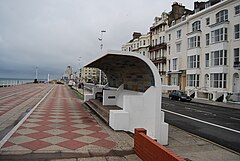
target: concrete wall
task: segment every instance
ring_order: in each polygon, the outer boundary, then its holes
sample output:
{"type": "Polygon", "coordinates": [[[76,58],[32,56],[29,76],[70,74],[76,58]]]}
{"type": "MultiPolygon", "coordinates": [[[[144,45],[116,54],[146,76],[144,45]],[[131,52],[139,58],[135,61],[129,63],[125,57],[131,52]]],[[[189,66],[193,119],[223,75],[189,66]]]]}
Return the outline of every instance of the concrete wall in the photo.
{"type": "Polygon", "coordinates": [[[122,99],[123,105],[123,110],[111,110],[110,113],[109,125],[114,129],[117,130],[124,130],[128,131],[133,132],[135,128],[140,127],[144,128],[148,130],[148,135],[155,139],[162,144],[165,145],[168,143],[168,124],[164,122],[164,112],[161,111],[161,87],[150,87],[145,93],[139,94],[134,93],[128,94],[127,93],[123,94],[123,101],[122,99]]]}

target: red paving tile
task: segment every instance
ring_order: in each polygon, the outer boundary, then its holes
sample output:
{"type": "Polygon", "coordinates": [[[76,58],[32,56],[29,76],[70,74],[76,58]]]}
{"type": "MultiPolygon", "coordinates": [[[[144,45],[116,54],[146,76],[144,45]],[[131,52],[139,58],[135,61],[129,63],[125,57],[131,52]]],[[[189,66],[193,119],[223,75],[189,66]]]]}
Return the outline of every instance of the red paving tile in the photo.
{"type": "Polygon", "coordinates": [[[36,151],[36,150],[50,146],[52,144],[39,140],[35,140],[30,142],[24,143],[23,143],[20,145],[31,150],[36,151]]]}
{"type": "Polygon", "coordinates": [[[32,129],[40,131],[46,131],[52,129],[51,127],[45,126],[40,126],[36,127],[33,127],[32,129]]]}
{"type": "Polygon", "coordinates": [[[16,145],[8,141],[3,145],[4,148],[9,147],[14,145],[16,145]]]}
{"type": "Polygon", "coordinates": [[[101,131],[102,129],[102,128],[94,126],[90,126],[92,127],[85,128],[85,129],[93,131],[101,131]]]}
{"type": "Polygon", "coordinates": [[[99,132],[98,133],[94,133],[87,136],[89,136],[102,139],[109,137],[109,135],[105,133],[99,132]]]}
{"type": "Polygon", "coordinates": [[[84,143],[72,140],[69,140],[58,144],[57,145],[59,146],[73,150],[75,150],[84,146],[88,144],[84,143]]]}
{"type": "Polygon", "coordinates": [[[83,136],[83,135],[75,133],[69,132],[68,133],[60,134],[59,136],[63,137],[64,138],[71,139],[75,139],[79,137],[83,136]]]}
{"type": "MultiPolygon", "coordinates": [[[[78,128],[70,126],[66,126],[59,128],[59,129],[67,131],[74,131],[78,129],[78,128]]],[[[62,123],[61,122],[61,124],[62,124],[62,123]]]]}
{"type": "Polygon", "coordinates": [[[39,132],[34,133],[30,134],[25,135],[27,136],[35,139],[41,139],[46,138],[52,136],[52,135],[41,131],[39,132]]]}

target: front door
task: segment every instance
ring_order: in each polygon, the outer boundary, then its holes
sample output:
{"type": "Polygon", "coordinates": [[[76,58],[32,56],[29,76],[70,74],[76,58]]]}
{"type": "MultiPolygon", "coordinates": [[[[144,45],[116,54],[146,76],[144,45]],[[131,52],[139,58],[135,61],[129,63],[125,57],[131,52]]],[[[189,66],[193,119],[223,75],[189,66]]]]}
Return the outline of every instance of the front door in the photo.
{"type": "Polygon", "coordinates": [[[240,92],[240,86],[239,88],[240,85],[239,80],[239,76],[236,72],[233,76],[233,92],[240,92]]]}
{"type": "Polygon", "coordinates": [[[205,76],[205,85],[204,85],[207,90],[209,87],[209,75],[207,73],[205,76]]]}

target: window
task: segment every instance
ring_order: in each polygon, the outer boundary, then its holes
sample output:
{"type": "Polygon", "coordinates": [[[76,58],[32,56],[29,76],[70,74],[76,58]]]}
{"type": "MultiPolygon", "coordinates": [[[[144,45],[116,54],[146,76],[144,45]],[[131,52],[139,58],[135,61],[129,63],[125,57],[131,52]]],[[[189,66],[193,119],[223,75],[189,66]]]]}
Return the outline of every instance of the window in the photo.
{"type": "Polygon", "coordinates": [[[211,32],[211,42],[214,43],[220,42],[223,41],[227,41],[227,28],[221,28],[216,30],[215,30],[211,32]]]}
{"type": "Polygon", "coordinates": [[[168,60],[168,71],[171,71],[171,62],[172,61],[168,60]]]}
{"type": "Polygon", "coordinates": [[[154,40],[152,40],[152,46],[154,46],[154,40]]]}
{"type": "Polygon", "coordinates": [[[173,60],[173,70],[177,70],[177,58],[176,58],[174,59],[173,60]]]}
{"type": "Polygon", "coordinates": [[[236,24],[238,25],[234,25],[234,37],[235,39],[239,39],[240,37],[240,24],[236,24]]]}
{"type": "Polygon", "coordinates": [[[195,37],[188,38],[188,48],[191,48],[200,47],[200,36],[193,36],[195,37]]]}
{"type": "Polygon", "coordinates": [[[186,15],[184,15],[181,17],[181,21],[187,20],[186,19],[186,15]]]}
{"type": "Polygon", "coordinates": [[[205,56],[205,67],[209,67],[209,53],[206,53],[205,56]]]}
{"type": "Polygon", "coordinates": [[[171,34],[168,35],[169,41],[171,41],[171,34]]]}
{"type": "Polygon", "coordinates": [[[211,66],[216,66],[227,65],[227,50],[217,50],[219,51],[215,51],[211,52],[211,66]]]}
{"type": "Polygon", "coordinates": [[[177,78],[175,77],[171,77],[171,85],[177,85],[177,78]]]}
{"type": "Polygon", "coordinates": [[[191,55],[193,56],[188,56],[187,61],[187,63],[188,69],[199,68],[200,66],[200,55],[191,55]]]}
{"type": "Polygon", "coordinates": [[[216,14],[216,23],[223,22],[228,20],[228,10],[223,10],[219,12],[216,14]]]}
{"type": "Polygon", "coordinates": [[[240,62],[240,56],[239,58],[240,53],[239,52],[239,48],[235,48],[234,51],[234,64],[235,62],[238,63],[240,62]]]}
{"type": "Polygon", "coordinates": [[[188,74],[187,77],[187,86],[199,87],[199,75],[195,74],[188,74]]]}
{"type": "Polygon", "coordinates": [[[180,39],[181,37],[181,30],[178,30],[177,33],[177,39],[180,39]]]}
{"type": "Polygon", "coordinates": [[[168,53],[170,56],[171,52],[171,46],[168,46],[168,53]]]}
{"type": "Polygon", "coordinates": [[[201,22],[199,21],[195,21],[192,25],[192,32],[201,30],[201,22]]]}
{"type": "Polygon", "coordinates": [[[143,45],[145,45],[145,40],[143,40],[143,45]]]}
{"type": "Polygon", "coordinates": [[[165,43],[165,36],[161,37],[163,38],[163,43],[165,43]]]}
{"type": "Polygon", "coordinates": [[[217,88],[226,88],[226,74],[222,73],[213,73],[215,74],[210,74],[210,87],[217,88]]]}
{"type": "Polygon", "coordinates": [[[210,38],[209,34],[210,33],[206,34],[206,45],[207,47],[210,43],[210,38]]]}
{"type": "Polygon", "coordinates": [[[240,5],[234,7],[235,9],[235,15],[236,15],[240,14],[240,5]]]}
{"type": "Polygon", "coordinates": [[[181,50],[181,43],[177,43],[179,44],[176,44],[176,52],[180,52],[181,50]]]}
{"type": "Polygon", "coordinates": [[[143,55],[145,56],[145,51],[143,51],[143,55]]]}
{"type": "Polygon", "coordinates": [[[206,25],[210,25],[210,18],[208,18],[210,17],[206,18],[206,25]]]}
{"type": "Polygon", "coordinates": [[[157,45],[157,39],[155,39],[155,45],[157,45]]]}

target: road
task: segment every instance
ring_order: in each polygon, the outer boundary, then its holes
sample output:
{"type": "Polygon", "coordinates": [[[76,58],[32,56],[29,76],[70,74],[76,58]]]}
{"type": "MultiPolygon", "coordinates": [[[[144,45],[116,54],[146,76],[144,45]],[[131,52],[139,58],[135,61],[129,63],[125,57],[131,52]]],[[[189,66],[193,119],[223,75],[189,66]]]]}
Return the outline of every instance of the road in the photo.
{"type": "Polygon", "coordinates": [[[210,105],[202,104],[191,102],[181,102],[168,99],[163,97],[162,100],[162,107],[165,112],[165,121],[172,125],[199,136],[207,139],[223,146],[240,153],[240,110],[226,108],[210,105]]]}

